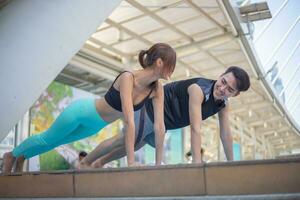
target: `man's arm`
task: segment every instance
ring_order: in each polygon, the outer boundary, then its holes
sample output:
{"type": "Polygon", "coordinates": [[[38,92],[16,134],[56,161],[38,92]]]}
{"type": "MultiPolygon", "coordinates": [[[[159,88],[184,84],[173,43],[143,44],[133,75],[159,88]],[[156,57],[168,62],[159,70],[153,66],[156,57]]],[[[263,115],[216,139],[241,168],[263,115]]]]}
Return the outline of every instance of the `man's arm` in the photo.
{"type": "Polygon", "coordinates": [[[220,134],[221,139],[224,149],[226,157],[228,161],[233,161],[233,141],[229,125],[229,108],[227,104],[218,114],[219,118],[220,134]]]}
{"type": "Polygon", "coordinates": [[[202,112],[201,107],[204,97],[203,93],[200,87],[196,84],[192,84],[188,89],[189,97],[189,115],[190,119],[191,137],[191,147],[192,151],[193,163],[201,163],[201,156],[200,152],[201,146],[201,134],[200,129],[201,131],[202,116],[202,112]]]}

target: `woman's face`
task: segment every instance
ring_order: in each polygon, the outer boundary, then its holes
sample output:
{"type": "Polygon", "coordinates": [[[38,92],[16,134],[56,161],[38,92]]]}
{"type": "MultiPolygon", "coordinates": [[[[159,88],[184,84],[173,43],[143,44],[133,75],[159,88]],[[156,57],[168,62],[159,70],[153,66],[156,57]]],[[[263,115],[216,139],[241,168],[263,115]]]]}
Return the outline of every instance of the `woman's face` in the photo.
{"type": "Polygon", "coordinates": [[[163,59],[158,58],[160,59],[157,59],[156,63],[157,69],[159,73],[160,78],[164,79],[165,80],[169,80],[174,71],[175,67],[176,66],[169,66],[165,64],[162,60],[163,59]]]}

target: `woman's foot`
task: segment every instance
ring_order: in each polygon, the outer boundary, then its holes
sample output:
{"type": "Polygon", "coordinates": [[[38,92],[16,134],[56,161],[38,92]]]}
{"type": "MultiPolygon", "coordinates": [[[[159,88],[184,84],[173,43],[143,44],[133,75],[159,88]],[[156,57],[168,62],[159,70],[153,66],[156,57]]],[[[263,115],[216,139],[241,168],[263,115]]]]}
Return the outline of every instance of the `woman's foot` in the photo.
{"type": "Polygon", "coordinates": [[[16,165],[15,172],[23,172],[23,169],[25,158],[24,156],[21,156],[17,158],[16,161],[16,165]]]}
{"type": "Polygon", "coordinates": [[[5,174],[10,174],[12,170],[14,163],[16,159],[13,155],[12,152],[8,152],[4,154],[3,157],[3,164],[2,173],[5,174]]]}

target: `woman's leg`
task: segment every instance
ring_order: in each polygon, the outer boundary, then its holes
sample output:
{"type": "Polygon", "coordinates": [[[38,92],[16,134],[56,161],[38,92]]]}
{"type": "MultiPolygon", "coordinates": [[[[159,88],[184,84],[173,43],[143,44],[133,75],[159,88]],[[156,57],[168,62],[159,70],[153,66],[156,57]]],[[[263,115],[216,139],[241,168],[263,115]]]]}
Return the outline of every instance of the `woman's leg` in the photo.
{"type": "Polygon", "coordinates": [[[30,158],[37,155],[44,153],[53,149],[61,145],[67,144],[90,136],[95,134],[99,132],[100,129],[96,128],[88,127],[81,125],[78,126],[78,127],[62,140],[58,141],[58,142],[51,145],[46,145],[40,148],[39,149],[39,153],[33,150],[31,150],[24,152],[25,158],[30,158]]]}
{"type": "Polygon", "coordinates": [[[4,153],[3,158],[2,173],[4,174],[11,173],[11,171],[13,167],[14,163],[16,159],[12,154],[12,152],[6,152],[8,153],[4,153]]]}
{"type": "Polygon", "coordinates": [[[96,133],[98,133],[98,129],[94,129],[89,127],[80,126],[76,129],[68,136],[58,143],[56,143],[52,145],[48,145],[44,146],[39,149],[39,153],[37,154],[37,152],[32,150],[24,152],[24,156],[21,156],[17,158],[16,163],[16,168],[15,172],[22,172],[25,159],[25,157],[28,158],[30,158],[37,155],[40,154],[44,153],[53,149],[61,145],[73,142],[87,137],[96,133]]]}
{"type": "Polygon", "coordinates": [[[25,140],[13,150],[13,154],[16,158],[23,155],[27,153],[25,152],[34,152],[37,154],[39,154],[43,152],[44,147],[52,146],[52,145],[57,143],[71,133],[80,125],[80,121],[78,119],[77,115],[79,115],[78,110],[78,106],[75,101],[74,103],[67,107],[57,118],[54,122],[49,129],[39,134],[34,135],[30,137],[25,140]]]}
{"type": "Polygon", "coordinates": [[[16,161],[16,167],[14,172],[23,172],[23,168],[25,160],[25,157],[23,156],[21,156],[17,158],[16,161]]]}
{"type": "Polygon", "coordinates": [[[15,157],[25,154],[25,158],[33,157],[28,155],[33,155],[32,151],[37,155],[57,146],[63,144],[87,137],[98,132],[102,128],[108,124],[101,119],[95,108],[95,104],[93,99],[83,99],[74,102],[63,111],[58,117],[55,121],[50,128],[41,134],[35,135],[27,139],[14,149],[13,153],[15,157]]]}
{"type": "Polygon", "coordinates": [[[76,138],[81,138],[89,136],[93,133],[97,133],[100,129],[107,125],[107,123],[101,119],[96,110],[94,100],[90,99],[82,99],[84,100],[75,101],[62,112],[55,121],[49,129],[42,133],[37,135],[32,136],[28,138],[18,146],[14,149],[12,153],[8,153],[10,156],[7,156],[8,159],[4,159],[4,168],[6,172],[10,172],[13,165],[14,160],[10,159],[11,156],[16,157],[25,156],[25,158],[29,158],[54,148],[59,145],[66,143],[70,141],[75,141],[76,138]],[[84,125],[84,131],[86,127],[91,128],[91,131],[87,131],[79,135],[73,136],[74,132],[80,125],[84,125]]]}

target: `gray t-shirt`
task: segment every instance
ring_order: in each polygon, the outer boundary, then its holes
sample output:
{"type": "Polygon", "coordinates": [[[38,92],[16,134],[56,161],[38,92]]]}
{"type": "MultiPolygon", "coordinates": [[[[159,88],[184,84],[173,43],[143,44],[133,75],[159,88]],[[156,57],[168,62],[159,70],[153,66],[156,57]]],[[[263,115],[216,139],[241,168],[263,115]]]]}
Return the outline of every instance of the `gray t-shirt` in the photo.
{"type": "MultiPolygon", "coordinates": [[[[190,125],[189,112],[189,100],[188,87],[194,83],[198,84],[201,88],[204,94],[205,99],[202,104],[202,120],[204,120],[211,116],[215,114],[225,107],[226,103],[226,100],[215,100],[213,96],[213,87],[216,81],[208,79],[202,78],[194,78],[185,80],[177,81],[164,85],[164,119],[166,130],[182,128],[183,127],[190,125]]],[[[154,114],[152,101],[150,98],[145,104],[147,113],[152,121],[154,121],[154,114]]]]}

